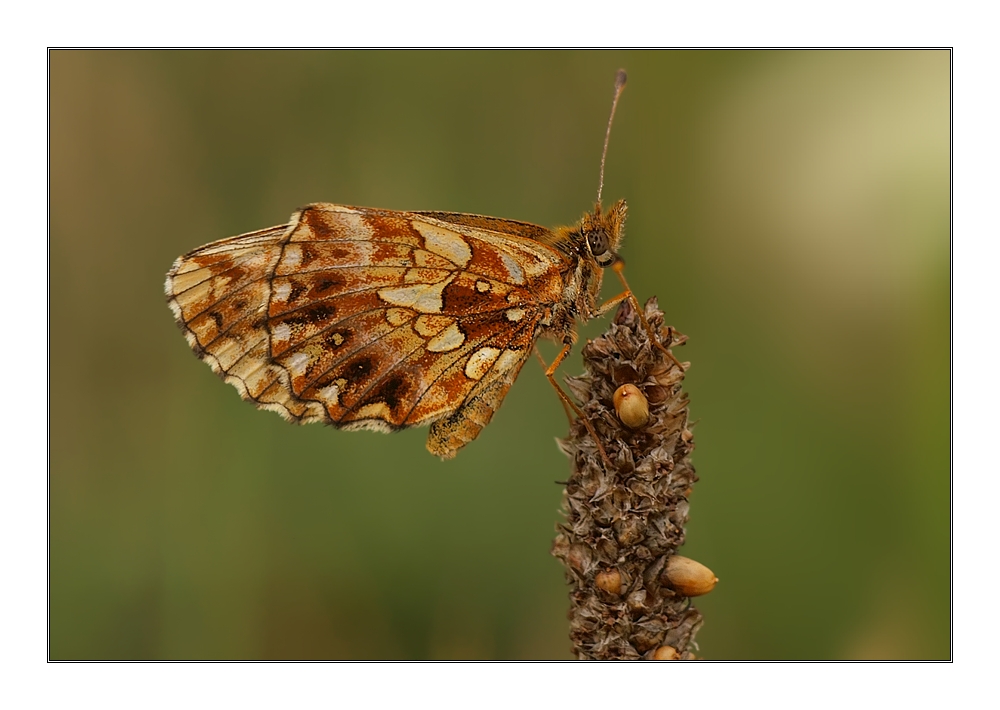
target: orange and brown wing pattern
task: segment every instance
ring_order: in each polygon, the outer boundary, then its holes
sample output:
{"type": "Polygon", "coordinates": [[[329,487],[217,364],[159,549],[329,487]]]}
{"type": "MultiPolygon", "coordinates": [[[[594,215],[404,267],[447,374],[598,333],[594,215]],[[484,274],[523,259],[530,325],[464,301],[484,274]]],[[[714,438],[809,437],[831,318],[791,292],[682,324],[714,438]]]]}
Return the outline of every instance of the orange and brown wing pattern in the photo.
{"type": "Polygon", "coordinates": [[[485,426],[528,356],[539,330],[562,295],[565,261],[557,252],[534,238],[520,237],[527,226],[550,235],[543,228],[468,215],[394,212],[316,203],[295,214],[290,224],[217,242],[178,259],[166,280],[168,299],[194,350],[247,399],[299,422],[323,420],[339,427],[389,430],[434,422],[427,446],[436,455],[450,457],[485,426]]]}
{"type": "Polygon", "coordinates": [[[288,418],[300,421],[317,421],[326,418],[321,404],[301,401],[293,395],[287,373],[270,359],[270,336],[267,325],[267,305],[271,292],[271,275],[281,256],[281,246],[290,227],[283,225],[219,241],[197,249],[177,259],[168,274],[165,286],[169,304],[191,347],[218,374],[238,389],[243,398],[252,400],[260,407],[277,411],[288,418]]]}

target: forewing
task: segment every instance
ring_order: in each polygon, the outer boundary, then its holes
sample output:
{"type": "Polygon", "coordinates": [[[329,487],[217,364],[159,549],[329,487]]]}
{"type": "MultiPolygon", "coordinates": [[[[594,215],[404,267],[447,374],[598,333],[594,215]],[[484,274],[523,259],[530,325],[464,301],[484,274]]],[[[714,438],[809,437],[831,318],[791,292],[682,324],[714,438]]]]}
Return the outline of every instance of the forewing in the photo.
{"type": "Polygon", "coordinates": [[[557,252],[531,237],[521,237],[522,224],[496,220],[444,213],[405,213],[317,203],[295,214],[290,225],[215,243],[181,258],[168,277],[168,294],[194,348],[245,396],[301,422],[322,418],[338,427],[388,430],[433,422],[473,402],[479,420],[486,401],[495,409],[532,348],[539,327],[561,295],[563,262],[557,252]],[[198,299],[177,294],[178,286],[200,288],[198,299]]]}

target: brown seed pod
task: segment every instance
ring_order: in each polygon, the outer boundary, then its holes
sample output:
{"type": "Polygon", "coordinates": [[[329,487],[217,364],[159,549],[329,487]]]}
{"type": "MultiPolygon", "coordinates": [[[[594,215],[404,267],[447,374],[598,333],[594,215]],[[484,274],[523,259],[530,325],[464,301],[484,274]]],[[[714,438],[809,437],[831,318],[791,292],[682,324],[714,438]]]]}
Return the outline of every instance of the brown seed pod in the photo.
{"type": "Polygon", "coordinates": [[[596,587],[616,596],[620,595],[622,588],[622,578],[620,572],[616,569],[601,571],[596,575],[594,583],[596,587]]]}
{"type": "Polygon", "coordinates": [[[651,658],[654,660],[680,660],[680,655],[674,647],[669,645],[659,646],[653,653],[651,658]]]}
{"type": "Polygon", "coordinates": [[[670,557],[660,578],[675,590],[688,597],[701,596],[711,591],[719,580],[709,568],[691,559],[678,555],[670,557]]]}
{"type": "Polygon", "coordinates": [[[623,424],[632,429],[639,429],[649,421],[649,404],[642,392],[634,384],[624,384],[617,388],[613,396],[613,401],[616,412],[623,424]]]}

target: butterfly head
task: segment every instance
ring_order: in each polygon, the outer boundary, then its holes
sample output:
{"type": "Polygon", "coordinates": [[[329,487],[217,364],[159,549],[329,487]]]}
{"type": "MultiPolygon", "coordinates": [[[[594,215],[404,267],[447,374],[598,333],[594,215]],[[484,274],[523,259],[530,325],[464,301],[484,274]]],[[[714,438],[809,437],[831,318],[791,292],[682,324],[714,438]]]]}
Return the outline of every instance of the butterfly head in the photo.
{"type": "Polygon", "coordinates": [[[600,266],[605,267],[614,263],[618,258],[617,254],[623,234],[627,208],[625,200],[618,200],[607,212],[603,212],[599,203],[595,206],[594,213],[585,215],[580,224],[580,228],[588,253],[600,266]]]}

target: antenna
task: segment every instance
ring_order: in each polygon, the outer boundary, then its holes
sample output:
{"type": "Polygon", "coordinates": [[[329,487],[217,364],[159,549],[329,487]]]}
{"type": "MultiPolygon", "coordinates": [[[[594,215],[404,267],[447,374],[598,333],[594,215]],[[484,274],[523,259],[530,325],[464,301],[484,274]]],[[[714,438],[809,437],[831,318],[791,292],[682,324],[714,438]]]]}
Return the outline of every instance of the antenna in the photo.
{"type": "Polygon", "coordinates": [[[619,69],[616,75],[615,84],[615,92],[610,116],[607,127],[601,161],[599,187],[597,197],[597,204],[600,205],[603,188],[605,163],[612,123],[619,98],[622,93],[627,81],[627,75],[624,69],[619,69]]]}

